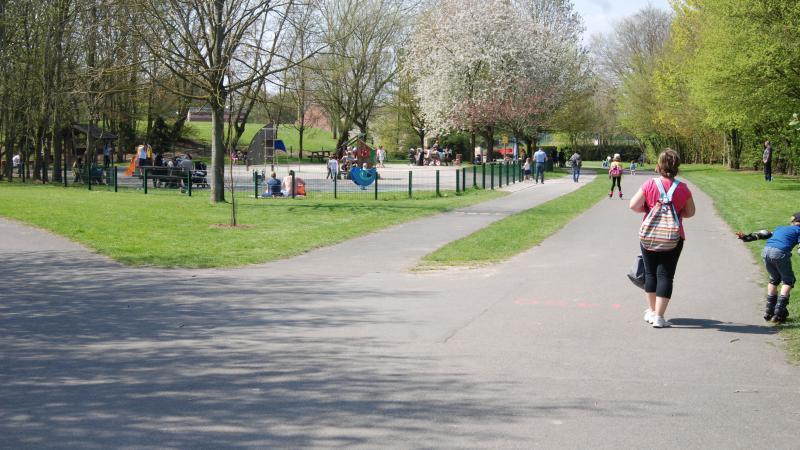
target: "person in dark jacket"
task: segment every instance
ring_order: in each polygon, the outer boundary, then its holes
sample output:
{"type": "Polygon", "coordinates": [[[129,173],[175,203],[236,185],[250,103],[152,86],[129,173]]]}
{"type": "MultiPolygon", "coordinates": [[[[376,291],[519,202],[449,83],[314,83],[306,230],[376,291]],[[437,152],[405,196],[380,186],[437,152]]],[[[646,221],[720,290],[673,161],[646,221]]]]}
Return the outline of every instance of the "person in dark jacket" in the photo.
{"type": "Polygon", "coordinates": [[[765,180],[771,183],[772,179],[772,149],[771,145],[769,141],[765,141],[764,146],[763,158],[765,180]]]}

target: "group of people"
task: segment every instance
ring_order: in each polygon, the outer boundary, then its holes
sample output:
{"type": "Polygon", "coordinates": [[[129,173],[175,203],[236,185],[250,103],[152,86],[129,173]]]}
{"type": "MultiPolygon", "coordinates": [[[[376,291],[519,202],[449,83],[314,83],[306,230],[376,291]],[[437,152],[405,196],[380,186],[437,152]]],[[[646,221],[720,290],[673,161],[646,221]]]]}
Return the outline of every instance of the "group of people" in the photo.
{"type": "Polygon", "coordinates": [[[532,157],[525,158],[523,165],[523,173],[525,181],[530,181],[533,174],[535,184],[544,183],[544,174],[546,167],[546,163],[548,160],[547,154],[539,147],[536,152],[533,153],[532,157]]]}
{"type": "Polygon", "coordinates": [[[304,180],[295,174],[294,170],[290,170],[287,175],[281,180],[277,180],[277,175],[274,171],[270,174],[270,178],[266,180],[266,187],[264,192],[261,198],[294,197],[306,195],[306,184],[304,180]]]}
{"type": "Polygon", "coordinates": [[[194,162],[190,153],[187,153],[181,156],[175,155],[166,159],[162,153],[153,151],[152,147],[147,144],[140,144],[136,150],[136,156],[138,160],[138,167],[152,166],[159,167],[166,167],[170,168],[177,167],[189,172],[195,170],[207,170],[205,165],[202,161],[194,162]]]}
{"type": "Polygon", "coordinates": [[[453,158],[453,150],[448,146],[441,148],[437,141],[432,147],[423,149],[421,146],[415,149],[413,147],[408,150],[409,165],[426,166],[434,166],[447,165],[451,163],[453,158]]]}
{"type": "MultiPolygon", "coordinates": [[[[643,319],[656,328],[670,327],[670,322],[663,318],[672,296],[674,276],[685,241],[684,220],[695,215],[696,208],[691,192],[686,184],[676,179],[680,163],[679,155],[674,150],[666,149],[659,156],[656,167],[657,177],[647,181],[630,200],[629,208],[645,215],[639,237],[645,236],[647,227],[653,228],[652,216],[665,212],[674,216],[678,234],[674,247],[663,250],[650,249],[644,244],[640,245],[645,274],[644,290],[648,306],[643,319]]],[[[788,218],[788,224],[777,226],[773,231],[763,230],[750,233],[737,232],[735,236],[744,241],[767,240],[760,256],[770,279],[767,284],[763,318],[774,323],[782,323],[788,320],[790,295],[796,281],[791,261],[792,252],[800,242],[800,211],[788,218]]],[[[770,155],[766,153],[772,149],[766,141],[764,159],[765,165],[770,155]]],[[[769,173],[765,166],[765,179],[770,182],[769,173]]]]}

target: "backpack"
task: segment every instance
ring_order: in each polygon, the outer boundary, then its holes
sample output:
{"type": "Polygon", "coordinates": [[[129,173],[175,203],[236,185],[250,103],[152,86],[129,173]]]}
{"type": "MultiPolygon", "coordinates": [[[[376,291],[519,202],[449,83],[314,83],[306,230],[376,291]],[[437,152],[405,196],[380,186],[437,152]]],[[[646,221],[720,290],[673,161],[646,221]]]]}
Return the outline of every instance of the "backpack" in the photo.
{"type": "Polygon", "coordinates": [[[610,171],[610,175],[613,177],[620,177],[622,174],[622,170],[621,166],[617,164],[612,167],[610,171]]]}
{"type": "Polygon", "coordinates": [[[665,192],[663,185],[660,179],[656,178],[654,180],[660,192],[660,198],[646,216],[641,225],[639,233],[641,245],[645,250],[657,252],[670,251],[677,247],[680,240],[680,219],[672,202],[672,197],[677,187],[681,183],[675,179],[668,192],[665,192]]]}

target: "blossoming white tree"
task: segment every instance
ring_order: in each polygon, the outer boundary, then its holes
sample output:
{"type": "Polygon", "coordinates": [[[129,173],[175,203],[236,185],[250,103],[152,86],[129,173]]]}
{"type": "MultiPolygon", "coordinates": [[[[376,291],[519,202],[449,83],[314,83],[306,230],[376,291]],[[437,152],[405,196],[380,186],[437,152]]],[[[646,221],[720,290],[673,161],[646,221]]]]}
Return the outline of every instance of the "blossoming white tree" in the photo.
{"type": "Polygon", "coordinates": [[[579,46],[581,23],[569,0],[440,0],[431,3],[421,14],[409,45],[407,69],[413,77],[423,113],[430,128],[440,132],[462,130],[486,135],[491,154],[492,137],[497,126],[521,133],[535,131],[575,86],[582,72],[582,51],[579,46]]]}

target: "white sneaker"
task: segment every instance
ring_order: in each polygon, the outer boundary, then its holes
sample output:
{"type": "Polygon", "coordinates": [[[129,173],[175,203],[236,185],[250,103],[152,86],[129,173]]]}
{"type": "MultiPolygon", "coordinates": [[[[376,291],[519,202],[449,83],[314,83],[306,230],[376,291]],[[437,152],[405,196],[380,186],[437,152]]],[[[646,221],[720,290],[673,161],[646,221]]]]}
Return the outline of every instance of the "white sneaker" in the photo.
{"type": "Polygon", "coordinates": [[[650,324],[652,324],[655,316],[655,312],[649,308],[645,310],[644,317],[644,321],[650,324]]]}
{"type": "Polygon", "coordinates": [[[660,328],[671,327],[672,324],[668,321],[667,321],[661,316],[654,315],[652,325],[655,328],[660,328]]]}

